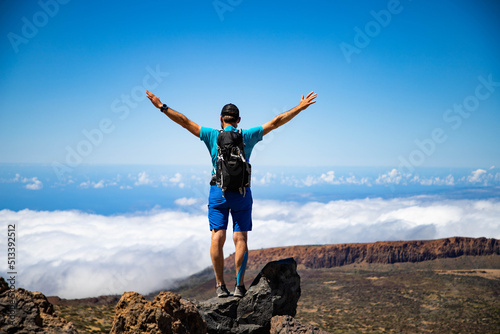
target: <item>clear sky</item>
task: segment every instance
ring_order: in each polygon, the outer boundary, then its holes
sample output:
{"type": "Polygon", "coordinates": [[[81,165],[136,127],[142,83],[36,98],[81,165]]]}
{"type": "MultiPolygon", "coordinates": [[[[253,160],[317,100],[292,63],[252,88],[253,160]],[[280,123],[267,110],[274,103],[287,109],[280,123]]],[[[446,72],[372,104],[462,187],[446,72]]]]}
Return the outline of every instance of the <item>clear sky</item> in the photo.
{"type": "Polygon", "coordinates": [[[218,114],[223,104],[231,102],[239,106],[242,116],[241,128],[263,125],[278,113],[296,106],[301,95],[313,90],[318,93],[317,103],[280,130],[270,134],[254,153],[253,162],[263,165],[364,166],[401,166],[489,168],[500,165],[500,20],[500,5],[494,0],[468,1],[297,1],[275,2],[250,0],[190,1],[133,1],[105,2],[41,0],[37,1],[2,1],[0,5],[0,163],[84,164],[210,164],[204,145],[165,117],[145,97],[145,88],[150,89],[166,103],[201,125],[219,127],[218,114]]]}

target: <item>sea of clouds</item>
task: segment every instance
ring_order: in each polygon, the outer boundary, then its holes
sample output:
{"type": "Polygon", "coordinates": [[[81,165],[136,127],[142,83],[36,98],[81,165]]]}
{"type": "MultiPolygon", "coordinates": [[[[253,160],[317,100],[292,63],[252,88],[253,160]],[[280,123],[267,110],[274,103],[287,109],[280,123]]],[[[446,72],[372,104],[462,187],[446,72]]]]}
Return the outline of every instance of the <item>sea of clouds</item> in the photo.
{"type": "MultiPolygon", "coordinates": [[[[2,225],[15,224],[17,233],[17,286],[49,295],[57,295],[63,298],[79,298],[102,295],[121,294],[126,291],[146,293],[169,287],[173,280],[192,274],[211,265],[209,254],[210,234],[208,227],[206,199],[199,197],[182,197],[175,200],[176,208],[167,209],[157,208],[147,211],[115,215],[99,215],[76,210],[54,211],[38,211],[27,209],[16,211],[5,209],[0,211],[0,221],[2,225]]],[[[434,195],[421,195],[402,198],[368,198],[322,202],[312,201],[298,202],[254,199],[253,230],[249,236],[249,249],[295,245],[370,242],[385,240],[400,240],[433,239],[456,236],[500,238],[500,199],[451,199],[434,195]]],[[[225,248],[225,256],[235,251],[229,236],[225,248]]],[[[2,247],[2,258],[7,258],[6,249],[2,247]]],[[[2,277],[8,271],[4,263],[2,277]]]]}

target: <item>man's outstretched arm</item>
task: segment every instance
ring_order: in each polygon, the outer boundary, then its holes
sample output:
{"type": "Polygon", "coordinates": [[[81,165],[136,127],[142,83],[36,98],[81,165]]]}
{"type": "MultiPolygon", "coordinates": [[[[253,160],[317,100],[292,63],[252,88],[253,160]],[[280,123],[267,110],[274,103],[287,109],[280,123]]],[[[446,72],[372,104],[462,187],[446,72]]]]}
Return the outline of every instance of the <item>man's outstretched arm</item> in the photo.
{"type": "Polygon", "coordinates": [[[275,118],[268,122],[263,125],[263,135],[265,135],[271,131],[283,125],[292,119],[302,111],[309,107],[310,105],[316,103],[315,99],[318,95],[311,91],[306,97],[302,96],[300,103],[295,107],[288,111],[276,116],[275,118]]]}
{"type": "MultiPolygon", "coordinates": [[[[197,124],[189,119],[184,115],[168,107],[166,110],[163,110],[163,113],[167,115],[171,120],[180,125],[186,129],[194,135],[200,138],[201,127],[197,124]]],[[[146,91],[148,99],[149,98],[153,104],[153,105],[159,109],[161,108],[163,104],[157,96],[150,92],[146,91]]]]}

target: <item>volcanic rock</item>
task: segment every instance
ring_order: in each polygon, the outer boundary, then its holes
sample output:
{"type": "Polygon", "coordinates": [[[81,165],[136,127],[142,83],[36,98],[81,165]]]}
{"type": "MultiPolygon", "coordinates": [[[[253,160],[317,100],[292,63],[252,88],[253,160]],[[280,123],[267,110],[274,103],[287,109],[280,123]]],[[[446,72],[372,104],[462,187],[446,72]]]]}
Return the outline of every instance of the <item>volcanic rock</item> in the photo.
{"type": "Polygon", "coordinates": [[[287,316],[274,316],[271,321],[271,327],[270,334],[327,334],[329,333],[321,330],[317,327],[309,325],[304,325],[294,318],[290,316],[286,315],[287,316]]]}
{"type": "Polygon", "coordinates": [[[204,302],[198,303],[198,308],[207,325],[208,333],[270,333],[272,316],[283,315],[295,316],[297,304],[301,294],[300,283],[300,277],[296,272],[297,265],[293,257],[283,260],[275,261],[268,263],[257,276],[248,289],[246,295],[242,298],[231,297],[227,298],[214,298],[204,302]]]}
{"type": "Polygon", "coordinates": [[[205,324],[194,304],[188,301],[181,299],[180,295],[167,291],[161,291],[152,302],[147,301],[144,296],[134,292],[127,292],[122,295],[116,307],[115,316],[110,334],[141,334],[145,333],[156,334],[170,333],[179,334],[183,333],[200,334],[204,334],[207,332],[205,324]]]}
{"type": "Polygon", "coordinates": [[[53,306],[41,292],[31,292],[21,288],[15,289],[10,289],[8,283],[0,276],[0,332],[9,334],[13,333],[22,334],[42,333],[47,334],[76,334],[78,333],[74,325],[64,319],[57,316],[54,312],[53,306]]]}

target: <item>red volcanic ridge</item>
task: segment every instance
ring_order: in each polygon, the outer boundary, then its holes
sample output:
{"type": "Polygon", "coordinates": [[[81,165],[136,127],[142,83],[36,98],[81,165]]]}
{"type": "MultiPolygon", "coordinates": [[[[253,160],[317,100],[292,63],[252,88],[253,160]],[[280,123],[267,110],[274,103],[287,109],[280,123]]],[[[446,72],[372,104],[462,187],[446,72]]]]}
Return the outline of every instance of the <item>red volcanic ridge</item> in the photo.
{"type": "MultiPolygon", "coordinates": [[[[475,256],[500,255],[500,241],[496,239],[456,237],[442,239],[419,241],[387,241],[383,242],[303,246],[281,247],[249,251],[249,258],[248,269],[257,270],[264,264],[273,260],[282,258],[293,257],[300,267],[313,269],[322,268],[329,268],[358,263],[368,263],[389,264],[405,262],[418,262],[446,258],[453,258],[465,255],[475,256]]],[[[234,271],[234,253],[225,259],[225,267],[227,271],[234,271]]]]}

